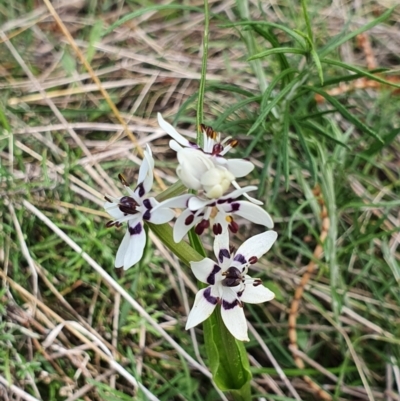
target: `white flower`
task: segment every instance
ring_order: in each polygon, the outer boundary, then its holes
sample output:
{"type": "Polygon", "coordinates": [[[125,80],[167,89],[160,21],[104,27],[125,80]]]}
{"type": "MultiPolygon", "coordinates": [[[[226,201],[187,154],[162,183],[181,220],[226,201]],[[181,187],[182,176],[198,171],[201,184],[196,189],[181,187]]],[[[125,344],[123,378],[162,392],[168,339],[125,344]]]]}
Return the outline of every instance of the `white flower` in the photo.
{"type": "Polygon", "coordinates": [[[142,257],[146,241],[146,236],[144,228],[143,221],[148,221],[154,224],[162,224],[170,221],[174,216],[174,212],[170,209],[165,207],[154,198],[147,196],[153,184],[153,177],[154,161],[149,145],[144,152],[144,158],[139,170],[138,182],[135,190],[130,189],[128,184],[121,174],[119,178],[129,195],[117,198],[106,196],[106,201],[104,205],[105,210],[115,219],[107,223],[108,227],[115,226],[121,226],[123,222],[128,222],[128,229],[117,252],[115,263],[115,267],[120,268],[128,269],[139,261],[142,257]]]}
{"type": "Polygon", "coordinates": [[[210,225],[210,219],[214,235],[221,235],[229,239],[228,229],[233,233],[237,232],[239,227],[234,218],[234,216],[242,217],[254,223],[262,225],[272,229],[274,225],[271,216],[261,207],[250,202],[237,200],[242,195],[258,188],[254,186],[248,186],[233,191],[216,199],[203,199],[191,194],[186,194],[164,201],[165,206],[176,208],[186,208],[176,220],[173,232],[173,237],[175,242],[180,242],[191,228],[195,226],[195,232],[200,236],[210,225]]]}
{"type": "Polygon", "coordinates": [[[186,326],[189,329],[206,320],[213,312],[218,303],[221,307],[221,315],[225,325],[234,337],[242,341],[248,341],[246,318],[243,309],[243,302],[254,303],[260,303],[272,300],[275,294],[262,285],[261,279],[253,279],[247,274],[249,265],[256,263],[259,258],[270,249],[277,237],[277,233],[273,231],[266,231],[247,240],[242,244],[233,256],[229,250],[229,243],[223,237],[216,237],[214,244],[214,252],[218,262],[206,258],[199,262],[190,262],[192,270],[198,280],[209,285],[208,287],[200,290],[196,295],[194,305],[189,314],[186,326]]]}
{"type": "MultiPolygon", "coordinates": [[[[202,124],[201,127],[203,135],[203,143],[202,147],[188,140],[178,133],[175,128],[163,119],[159,112],[157,116],[160,127],[166,131],[173,139],[170,142],[170,147],[177,152],[177,157],[180,164],[177,170],[177,174],[183,183],[187,188],[196,190],[203,189],[207,197],[211,198],[219,196],[211,196],[215,193],[225,192],[231,183],[236,187],[239,187],[234,179],[246,176],[254,169],[254,165],[250,161],[242,159],[226,159],[223,157],[227,152],[238,144],[238,141],[227,138],[221,142],[221,135],[211,128],[202,124]],[[202,183],[209,179],[211,175],[214,181],[220,179],[219,183],[212,185],[202,183]]],[[[248,199],[257,204],[263,203],[251,198],[248,199]]]]}

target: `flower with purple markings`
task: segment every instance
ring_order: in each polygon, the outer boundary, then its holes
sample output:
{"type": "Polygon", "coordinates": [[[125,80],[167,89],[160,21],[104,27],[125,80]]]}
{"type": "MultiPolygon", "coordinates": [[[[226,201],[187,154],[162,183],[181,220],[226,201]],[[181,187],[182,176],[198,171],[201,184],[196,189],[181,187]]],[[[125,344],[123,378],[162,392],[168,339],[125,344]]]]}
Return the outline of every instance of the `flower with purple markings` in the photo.
{"type": "Polygon", "coordinates": [[[250,238],[241,245],[235,254],[231,254],[226,237],[217,236],[214,242],[214,252],[218,262],[214,262],[212,259],[206,258],[199,262],[190,262],[193,273],[198,280],[210,286],[198,291],[196,295],[194,305],[189,314],[185,329],[190,329],[207,319],[213,312],[216,306],[220,305],[222,319],[227,328],[236,339],[243,341],[248,341],[246,318],[243,309],[243,302],[256,304],[272,300],[275,294],[262,285],[262,281],[257,278],[253,279],[247,274],[249,266],[254,263],[271,248],[277,237],[277,232],[270,230],[250,238]]]}
{"type": "Polygon", "coordinates": [[[106,201],[104,205],[105,210],[112,216],[114,220],[108,222],[107,227],[115,226],[120,227],[124,222],[128,222],[128,229],[117,252],[115,263],[116,268],[124,267],[124,270],[128,269],[138,262],[142,258],[146,240],[146,236],[144,228],[143,221],[147,221],[156,224],[163,224],[170,221],[174,216],[174,212],[152,197],[147,196],[152,187],[153,183],[153,177],[154,161],[150,147],[147,147],[144,153],[144,158],[139,170],[138,182],[135,190],[132,190],[122,175],[119,175],[119,179],[124,186],[129,195],[117,198],[108,196],[105,197],[106,201]]]}
{"type": "Polygon", "coordinates": [[[257,186],[248,186],[233,191],[216,199],[203,199],[191,194],[182,195],[165,201],[165,206],[176,208],[186,208],[177,219],[173,231],[173,237],[175,242],[180,242],[192,227],[197,234],[201,235],[210,225],[215,236],[223,235],[229,241],[229,230],[233,233],[237,233],[239,226],[234,217],[242,217],[254,223],[262,225],[268,228],[273,228],[274,225],[271,217],[263,208],[250,202],[242,200],[237,200],[240,196],[257,189],[257,186]]]}

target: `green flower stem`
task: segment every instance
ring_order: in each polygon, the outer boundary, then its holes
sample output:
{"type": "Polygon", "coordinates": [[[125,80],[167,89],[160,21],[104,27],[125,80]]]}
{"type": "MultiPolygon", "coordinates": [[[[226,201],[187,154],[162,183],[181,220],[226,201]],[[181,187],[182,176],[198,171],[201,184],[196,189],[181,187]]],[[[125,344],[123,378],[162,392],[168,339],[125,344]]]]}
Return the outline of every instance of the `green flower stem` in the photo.
{"type": "Polygon", "coordinates": [[[180,180],[178,180],[178,181],[156,196],[157,201],[161,202],[168,199],[179,195],[186,191],[186,187],[184,186],[180,180]]]}
{"type": "Polygon", "coordinates": [[[190,261],[200,261],[205,258],[194,249],[190,245],[184,241],[177,243],[173,240],[173,229],[168,223],[159,225],[156,225],[146,222],[149,227],[157,236],[169,249],[172,252],[184,263],[190,267],[190,261]]]}
{"type": "Polygon", "coordinates": [[[203,144],[201,143],[202,139],[200,129],[200,125],[203,121],[203,115],[205,87],[206,80],[207,64],[208,53],[209,31],[209,8],[208,1],[204,0],[204,27],[203,44],[202,65],[200,82],[199,89],[198,99],[196,120],[197,132],[197,136],[196,140],[197,144],[201,146],[203,144]]]}

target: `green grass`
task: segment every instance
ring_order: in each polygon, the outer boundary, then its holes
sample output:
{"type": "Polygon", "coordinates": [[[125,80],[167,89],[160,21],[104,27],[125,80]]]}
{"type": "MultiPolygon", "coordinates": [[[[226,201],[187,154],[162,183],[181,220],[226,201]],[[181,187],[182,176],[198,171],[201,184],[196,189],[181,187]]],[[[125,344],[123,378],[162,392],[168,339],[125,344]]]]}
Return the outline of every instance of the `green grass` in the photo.
{"type": "MultiPolygon", "coordinates": [[[[302,377],[307,374],[336,400],[395,400],[400,391],[399,352],[400,271],[399,236],[399,81],[384,84],[398,75],[397,27],[400,9],[389,10],[379,2],[346,3],[339,9],[329,3],[283,1],[270,7],[261,2],[211,3],[207,78],[204,91],[204,123],[241,141],[236,157],[247,156],[257,167],[241,184],[255,183],[259,188],[257,195],[274,219],[279,236],[272,250],[256,266],[256,273],[276,294],[276,300],[264,305],[246,305],[246,315],[258,334],[247,345],[253,376],[253,398],[318,400],[302,377]],[[305,360],[306,370],[298,369],[288,346],[288,311],[295,292],[320,236],[320,206],[311,191],[319,183],[331,222],[323,256],[305,292],[297,321],[298,347],[315,365],[305,360]],[[357,47],[355,36],[367,30],[378,66],[369,72],[363,51],[357,47]],[[381,86],[333,94],[330,90],[357,82],[359,78],[374,80],[381,86]],[[267,346],[274,360],[264,352],[267,346]]],[[[186,305],[192,306],[196,281],[187,267],[172,257],[163,245],[149,239],[143,261],[122,274],[114,269],[114,258],[125,229],[106,229],[101,196],[122,191],[117,176],[122,172],[130,183],[135,180],[140,159],[134,143],[123,134],[118,120],[44,6],[30,1],[0,1],[0,28],[11,40],[0,45],[0,252],[2,289],[0,293],[0,382],[16,386],[2,391],[9,395],[27,393],[40,400],[64,400],[81,390],[78,400],[145,400],[150,398],[135,387],[138,381],[159,400],[218,400],[222,397],[213,386],[206,369],[187,360],[206,356],[201,326],[194,330],[195,337],[184,330],[187,314],[186,305]],[[41,95],[23,67],[27,66],[80,140],[76,141],[41,95]],[[93,333],[91,338],[69,325],[44,348],[43,344],[50,331],[63,321],[74,321],[93,333]],[[152,319],[148,318],[117,289],[124,288],[152,319]],[[93,267],[96,261],[112,278],[106,279],[93,267]],[[113,357],[122,369],[116,375],[109,363],[113,357]],[[95,335],[105,345],[89,344],[95,335]],[[56,226],[65,233],[64,237],[53,230],[56,226]],[[67,243],[67,237],[83,250],[67,243]]],[[[161,4],[148,1],[115,2],[98,0],[56,10],[141,145],[151,142],[159,177],[167,188],[175,182],[175,157],[155,120],[158,111],[182,133],[195,132],[204,24],[202,2],[161,4]],[[121,79],[130,80],[131,84],[117,85],[121,79]]],[[[235,246],[262,229],[258,226],[242,225],[235,246]]],[[[210,237],[204,236],[205,248],[210,251],[210,237]]]]}

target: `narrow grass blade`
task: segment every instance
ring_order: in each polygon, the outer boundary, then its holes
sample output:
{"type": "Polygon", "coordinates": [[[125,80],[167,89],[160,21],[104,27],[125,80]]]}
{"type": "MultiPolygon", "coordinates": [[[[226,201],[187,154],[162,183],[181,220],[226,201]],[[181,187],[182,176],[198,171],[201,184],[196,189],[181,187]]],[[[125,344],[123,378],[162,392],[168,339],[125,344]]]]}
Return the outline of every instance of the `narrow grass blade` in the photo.
{"type": "Polygon", "coordinates": [[[356,117],[352,114],[335,98],[324,91],[323,91],[318,88],[311,86],[307,86],[306,88],[312,91],[321,95],[330,103],[334,106],[339,113],[358,128],[374,138],[382,142],[382,140],[376,132],[363,123],[356,117]]]}
{"type": "Polygon", "coordinates": [[[264,51],[254,55],[246,60],[250,61],[262,58],[272,54],[288,53],[305,55],[307,53],[305,50],[298,48],[285,47],[281,47],[279,48],[275,48],[264,51]]]}
{"type": "MultiPolygon", "coordinates": [[[[289,92],[293,87],[299,81],[299,77],[297,77],[284,88],[281,91],[263,110],[262,109],[260,115],[256,121],[250,129],[248,135],[254,132],[259,126],[265,120],[267,116],[271,111],[289,92]]],[[[288,73],[288,71],[284,71],[276,78],[280,78],[274,80],[268,88],[267,91],[272,92],[273,88],[273,85],[276,85],[278,81],[282,78],[283,73],[288,73]]]]}
{"type": "Polygon", "coordinates": [[[286,33],[298,42],[301,46],[305,48],[306,44],[303,37],[295,31],[283,25],[278,24],[270,22],[262,21],[241,21],[243,22],[239,22],[231,24],[225,24],[220,26],[223,27],[230,27],[245,26],[249,26],[253,27],[253,29],[260,26],[266,26],[268,27],[280,29],[286,33]]]}
{"type": "Polygon", "coordinates": [[[372,73],[357,67],[341,62],[337,60],[333,60],[328,58],[325,58],[320,61],[323,63],[340,67],[348,70],[357,73],[359,77],[367,77],[370,79],[386,85],[392,86],[400,89],[400,85],[386,80],[372,73]]]}
{"type": "Polygon", "coordinates": [[[389,18],[392,13],[397,6],[396,5],[386,11],[381,15],[377,18],[363,26],[344,36],[334,38],[331,43],[329,43],[320,51],[319,56],[322,58],[329,53],[344,43],[350,40],[360,34],[370,29],[384,21],[389,18]]]}

